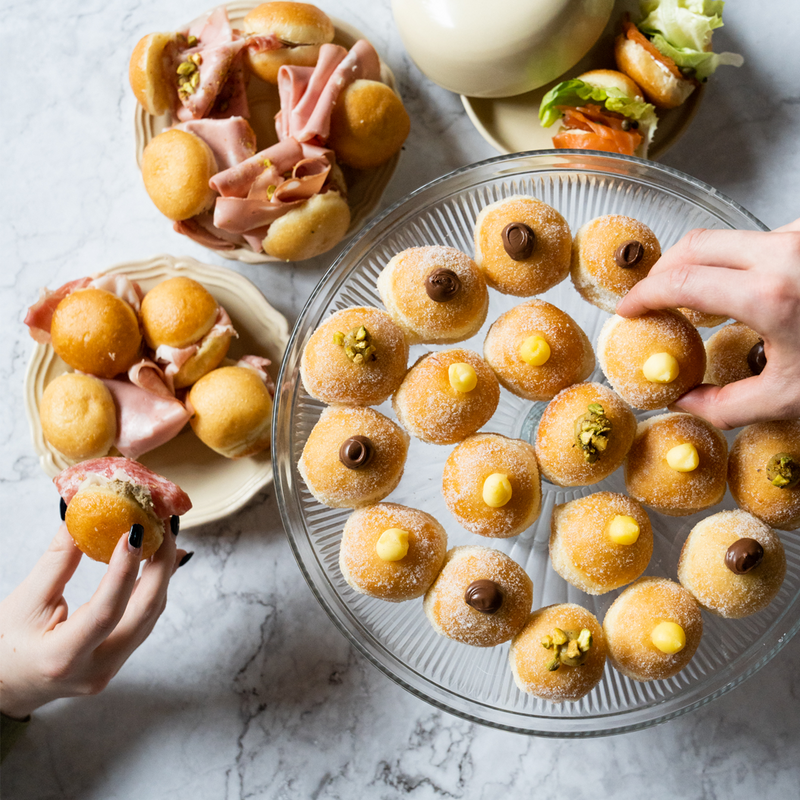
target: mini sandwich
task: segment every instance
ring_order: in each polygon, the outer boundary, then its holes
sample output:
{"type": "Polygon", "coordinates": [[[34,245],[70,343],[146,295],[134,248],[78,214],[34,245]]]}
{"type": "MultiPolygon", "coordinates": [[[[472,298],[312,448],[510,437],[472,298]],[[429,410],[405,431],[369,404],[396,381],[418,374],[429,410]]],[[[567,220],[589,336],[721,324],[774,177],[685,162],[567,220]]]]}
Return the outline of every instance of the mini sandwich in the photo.
{"type": "Polygon", "coordinates": [[[176,277],[159,283],[145,295],[141,307],[141,322],[147,344],[154,352],[156,360],[163,369],[168,382],[176,389],[188,387],[219,365],[228,351],[231,339],[236,332],[227,313],[200,283],[187,277],[176,277]]]}
{"type": "MultiPolygon", "coordinates": [[[[246,358],[236,366],[228,366],[217,369],[207,374],[192,387],[187,398],[187,404],[193,413],[190,423],[197,437],[209,447],[227,458],[238,458],[257,454],[270,445],[273,403],[265,371],[249,366],[246,358]]],[[[255,360],[264,363],[264,359],[255,360]]]]}
{"type": "Polygon", "coordinates": [[[646,103],[639,87],[624,74],[611,70],[595,70],[583,74],[577,78],[559,83],[543,97],[539,112],[542,125],[548,128],[560,119],[562,126],[553,138],[554,147],[564,149],[585,149],[645,157],[657,125],[654,106],[646,103]]]}
{"type": "Polygon", "coordinates": [[[108,563],[121,536],[129,532],[133,524],[141,524],[144,530],[142,549],[142,560],[150,558],[160,546],[171,518],[185,514],[192,506],[190,499],[179,487],[138,463],[124,458],[101,458],[81,463],[64,470],[53,480],[67,508],[62,515],[68,530],[80,550],[94,560],[108,563]]]}
{"type": "Polygon", "coordinates": [[[249,37],[274,37],[276,41],[272,49],[248,47],[246,51],[247,63],[252,72],[265,81],[276,84],[279,68],[284,65],[312,67],[316,64],[321,44],[332,42],[335,33],[333,24],[327,15],[314,5],[296,2],[268,2],[258,6],[248,13],[244,20],[244,30],[249,37]]]}
{"type": "Polygon", "coordinates": [[[618,67],[638,84],[652,103],[661,108],[673,108],[681,105],[700,83],[706,81],[720,65],[742,66],[744,60],[741,55],[729,52],[718,54],[711,52],[711,42],[713,30],[722,26],[722,12],[724,3],[719,0],[642,0],[641,7],[643,18],[636,26],[627,19],[623,22],[623,31],[615,40],[615,56],[618,67]]]}

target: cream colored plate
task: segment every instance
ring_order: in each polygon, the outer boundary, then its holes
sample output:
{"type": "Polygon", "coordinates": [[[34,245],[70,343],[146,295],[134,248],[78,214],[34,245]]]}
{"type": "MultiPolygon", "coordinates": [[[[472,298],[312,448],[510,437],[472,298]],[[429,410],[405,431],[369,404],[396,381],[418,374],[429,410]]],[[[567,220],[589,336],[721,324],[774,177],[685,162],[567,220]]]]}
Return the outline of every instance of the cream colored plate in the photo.
{"type": "MultiPolygon", "coordinates": [[[[355,170],[342,165],[348,191],[347,197],[351,212],[351,222],[347,236],[353,235],[364,225],[375,211],[399,161],[399,153],[388,161],[373,170],[355,170]]],[[[275,115],[280,109],[277,87],[252,76],[247,89],[247,94],[251,115],[249,121],[256,134],[258,150],[262,150],[277,142],[274,120],[275,115]]],[[[137,102],[134,119],[136,154],[137,162],[140,168],[144,149],[151,139],[173,124],[170,112],[160,116],[149,115],[137,102]]],[[[256,253],[249,248],[242,247],[231,250],[213,250],[214,253],[224,258],[253,264],[272,262],[281,260],[263,253],[256,253]]],[[[357,29],[345,22],[331,17],[335,30],[334,42],[349,49],[358,39],[365,38],[357,29]]],[[[233,28],[241,27],[248,12],[261,4],[256,0],[240,0],[225,5],[233,28]]],[[[381,59],[381,80],[396,91],[394,75],[381,59]]]]}
{"type": "MultiPolygon", "coordinates": [[[[596,44],[578,64],[556,80],[531,92],[507,98],[478,98],[461,95],[462,102],[470,119],[486,141],[502,154],[537,150],[553,149],[552,138],[559,127],[558,123],[546,129],[540,124],[538,114],[540,103],[545,94],[559,82],[573,78],[592,69],[616,69],[613,53],[614,36],[621,30],[621,14],[628,3],[618,3],[606,28],[596,44]]],[[[648,159],[657,159],[671,147],[685,131],[696,113],[703,96],[703,86],[693,92],[682,106],[668,111],[657,110],[659,124],[649,150],[648,159]]],[[[632,11],[633,19],[637,18],[637,11],[632,11]]]]}
{"type": "MultiPolygon", "coordinates": [[[[191,498],[194,507],[182,518],[182,527],[187,528],[218,520],[239,509],[261,489],[272,483],[273,471],[269,449],[255,456],[232,460],[219,455],[199,441],[188,424],[178,437],[141,457],[140,462],[179,485],[191,498]]],[[[124,273],[139,283],[145,293],[163,280],[179,276],[190,276],[202,283],[228,312],[240,337],[232,339],[229,356],[235,359],[246,354],[261,355],[272,359],[270,372],[275,379],[288,338],[288,324],[285,318],[270,305],[258,289],[246,278],[228,269],[203,264],[190,258],[161,255],[149,260],[119,264],[107,269],[105,273],[124,273]]],[[[39,418],[39,405],[45,386],[70,369],[55,353],[51,346],[37,343],[27,369],[24,392],[25,405],[34,447],[44,470],[51,478],[72,463],[51,447],[44,439],[39,418]]]]}

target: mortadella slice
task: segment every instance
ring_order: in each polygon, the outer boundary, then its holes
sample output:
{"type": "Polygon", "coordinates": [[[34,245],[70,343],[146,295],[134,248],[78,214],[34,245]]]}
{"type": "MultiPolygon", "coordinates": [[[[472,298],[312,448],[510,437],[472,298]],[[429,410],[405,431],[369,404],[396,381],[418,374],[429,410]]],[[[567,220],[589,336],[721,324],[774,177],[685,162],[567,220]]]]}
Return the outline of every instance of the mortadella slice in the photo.
{"type": "Polygon", "coordinates": [[[215,157],[220,171],[226,170],[240,163],[253,156],[256,152],[256,135],[247,120],[240,116],[232,116],[225,119],[210,119],[192,120],[178,124],[176,128],[198,136],[208,145],[215,157]]]}

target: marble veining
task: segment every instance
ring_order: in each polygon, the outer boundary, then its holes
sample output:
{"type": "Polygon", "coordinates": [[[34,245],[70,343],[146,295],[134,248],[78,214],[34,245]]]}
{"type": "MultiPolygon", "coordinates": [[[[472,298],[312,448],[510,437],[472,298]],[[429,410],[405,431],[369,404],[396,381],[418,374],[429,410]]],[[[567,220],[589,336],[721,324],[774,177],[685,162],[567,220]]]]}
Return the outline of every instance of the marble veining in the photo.
{"type": "MultiPolygon", "coordinates": [[[[351,800],[538,797],[717,800],[752,796],[796,798],[800,779],[797,755],[800,736],[800,636],[749,682],[702,709],[651,729],[606,739],[561,741],[526,737],[485,728],[443,713],[410,695],[369,664],[333,626],[304,583],[283,533],[272,489],[223,522],[181,534],[181,543],[197,555],[172,581],[169,604],[155,631],[101,696],[57,702],[43,709],[2,768],[2,796],[16,800],[234,800],[248,798],[351,800]]],[[[5,345],[0,352],[0,493],[7,521],[0,536],[0,590],[4,596],[25,576],[56,530],[58,497],[33,456],[22,397],[24,375],[33,345],[20,320],[42,285],[52,286],[115,263],[167,253],[233,266],[173,232],[144,193],[134,158],[132,97],[127,85],[127,62],[132,47],[146,32],[176,27],[207,8],[197,0],[100,2],[4,2],[0,46],[6,74],[1,128],[5,149],[0,230],[5,252],[0,277],[0,315],[5,345]]],[[[719,71],[689,131],[662,161],[710,183],[774,228],[800,215],[800,99],[798,95],[800,6],[788,0],[767,4],[729,2],[717,46],[745,54],[746,67],[719,71]]],[[[496,155],[472,127],[457,97],[431,84],[408,59],[392,21],[389,1],[326,0],[321,7],[365,31],[392,68],[412,117],[412,132],[381,207],[456,167],[496,155]]],[[[299,265],[236,265],[292,322],[336,252],[299,265]]],[[[72,608],[90,596],[103,572],[102,566],[84,562],[68,588],[72,608]]]]}

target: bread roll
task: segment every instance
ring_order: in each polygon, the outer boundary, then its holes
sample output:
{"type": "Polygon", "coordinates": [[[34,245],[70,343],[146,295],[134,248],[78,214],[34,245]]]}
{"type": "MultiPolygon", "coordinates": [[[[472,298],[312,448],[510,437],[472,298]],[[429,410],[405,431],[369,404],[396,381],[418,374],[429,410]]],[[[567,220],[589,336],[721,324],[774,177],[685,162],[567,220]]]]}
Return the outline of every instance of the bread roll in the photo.
{"type": "Polygon", "coordinates": [[[173,106],[172,99],[173,90],[167,77],[168,60],[165,56],[165,47],[176,39],[173,33],[152,33],[143,37],[134,48],[129,64],[129,82],[138,102],[151,115],[158,116],[167,112],[173,106]]]}

